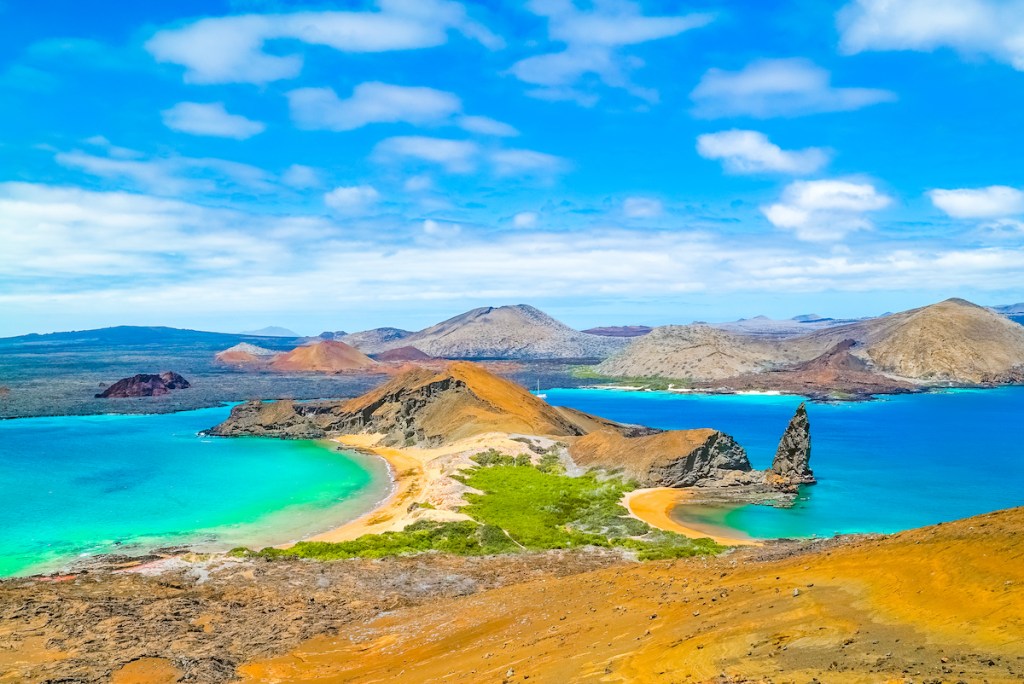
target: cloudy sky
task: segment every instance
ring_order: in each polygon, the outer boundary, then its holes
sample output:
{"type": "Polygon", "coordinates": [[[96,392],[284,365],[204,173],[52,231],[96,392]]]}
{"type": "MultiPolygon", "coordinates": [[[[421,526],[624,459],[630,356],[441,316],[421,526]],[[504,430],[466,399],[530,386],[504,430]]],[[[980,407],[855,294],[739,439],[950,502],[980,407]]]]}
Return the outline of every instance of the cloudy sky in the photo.
{"type": "Polygon", "coordinates": [[[160,324],[231,331],[278,323],[305,333],[386,325],[418,328],[475,306],[529,302],[576,326],[727,320],[749,315],[870,315],[958,295],[989,304],[1024,300],[1024,0],[678,1],[339,0],[325,3],[278,0],[181,0],[175,3],[0,0],[0,335],[128,324],[160,324]]]}

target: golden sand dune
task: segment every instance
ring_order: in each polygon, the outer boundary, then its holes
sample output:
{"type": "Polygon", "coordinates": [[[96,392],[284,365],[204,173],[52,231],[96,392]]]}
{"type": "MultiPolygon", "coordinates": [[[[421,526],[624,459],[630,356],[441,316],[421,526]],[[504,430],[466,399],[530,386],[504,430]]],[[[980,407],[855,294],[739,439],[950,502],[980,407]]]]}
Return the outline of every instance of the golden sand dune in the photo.
{"type": "Polygon", "coordinates": [[[285,656],[240,667],[245,682],[708,682],[917,682],[1020,682],[1024,671],[1024,509],[1014,509],[882,538],[821,543],[811,550],[762,559],[771,550],[749,550],[720,558],[652,563],[520,584],[395,612],[340,636],[314,638],[285,656]]]}

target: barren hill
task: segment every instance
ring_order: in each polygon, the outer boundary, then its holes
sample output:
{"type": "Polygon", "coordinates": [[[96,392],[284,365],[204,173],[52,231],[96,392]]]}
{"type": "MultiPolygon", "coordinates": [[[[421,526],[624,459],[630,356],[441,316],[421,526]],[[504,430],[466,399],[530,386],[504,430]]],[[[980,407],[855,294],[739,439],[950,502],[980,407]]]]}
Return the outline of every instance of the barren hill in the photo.
{"type": "Polygon", "coordinates": [[[273,358],[278,352],[251,344],[243,342],[215,354],[215,359],[221,363],[232,366],[250,368],[256,368],[268,365],[273,358]]]}
{"type": "Polygon", "coordinates": [[[607,359],[596,367],[597,372],[614,377],[661,377],[700,380],[715,380],[747,373],[758,372],[768,367],[799,360],[799,356],[785,352],[779,343],[752,337],[734,335],[705,325],[659,326],[646,336],[638,338],[620,353],[607,359]]]}
{"type": "Polygon", "coordinates": [[[383,327],[352,333],[336,333],[334,339],[352,346],[367,354],[375,354],[399,346],[405,346],[400,342],[414,333],[409,331],[391,327],[383,327]]]}
{"type": "Polygon", "coordinates": [[[358,350],[342,342],[326,340],[321,342],[298,347],[288,352],[278,355],[269,364],[270,370],[283,371],[316,372],[340,372],[372,369],[378,364],[358,350]]]}
{"type": "Polygon", "coordinates": [[[598,366],[596,370],[612,377],[656,376],[704,381],[719,380],[772,370],[810,371],[816,369],[794,367],[823,354],[846,339],[857,343],[851,354],[869,363],[861,369],[846,367],[845,371],[877,372],[922,382],[980,383],[1018,381],[1024,377],[1024,327],[989,310],[961,299],[951,299],[929,306],[854,323],[830,327],[801,336],[782,339],[767,339],[733,335],[703,326],[668,326],[657,329],[598,366]]]}
{"type": "Polygon", "coordinates": [[[400,346],[413,346],[434,357],[472,359],[497,358],[516,359],[603,358],[620,349],[627,343],[627,339],[588,334],[572,329],[532,306],[523,305],[477,308],[395,341],[383,344],[382,350],[400,346]]]}
{"type": "Polygon", "coordinates": [[[864,354],[878,370],[902,377],[928,381],[949,381],[963,383],[998,382],[1020,378],[1024,365],[1024,328],[1000,315],[962,299],[954,298],[924,307],[814,333],[806,338],[809,343],[832,342],[847,338],[855,339],[865,347],[864,354]]]}

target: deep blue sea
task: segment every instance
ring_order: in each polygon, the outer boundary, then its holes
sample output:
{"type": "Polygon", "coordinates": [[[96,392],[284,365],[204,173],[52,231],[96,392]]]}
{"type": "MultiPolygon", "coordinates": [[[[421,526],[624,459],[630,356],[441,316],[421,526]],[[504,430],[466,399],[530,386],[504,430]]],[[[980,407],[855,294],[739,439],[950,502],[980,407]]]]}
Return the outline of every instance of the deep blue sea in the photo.
{"type": "Polygon", "coordinates": [[[368,510],[387,493],[390,484],[386,465],[381,460],[342,453],[318,442],[247,438],[209,438],[196,434],[226,418],[230,408],[222,407],[159,415],[107,415],[0,420],[0,576],[55,569],[80,556],[106,552],[139,553],[159,546],[187,543],[202,548],[225,550],[237,545],[261,546],[286,542],[337,526],[368,510]]]}
{"type": "MultiPolygon", "coordinates": [[[[812,466],[819,484],[802,487],[797,503],[789,509],[758,505],[734,507],[680,506],[673,515],[684,522],[729,526],[759,538],[822,535],[856,532],[893,532],[1024,504],[1024,386],[989,390],[953,390],[924,394],[887,397],[861,403],[808,403],[812,440],[812,466]]],[[[714,427],[734,436],[747,450],[755,468],[769,467],[782,433],[801,399],[793,396],[705,395],[588,389],[546,390],[547,400],[620,421],[662,428],[714,427]]]]}

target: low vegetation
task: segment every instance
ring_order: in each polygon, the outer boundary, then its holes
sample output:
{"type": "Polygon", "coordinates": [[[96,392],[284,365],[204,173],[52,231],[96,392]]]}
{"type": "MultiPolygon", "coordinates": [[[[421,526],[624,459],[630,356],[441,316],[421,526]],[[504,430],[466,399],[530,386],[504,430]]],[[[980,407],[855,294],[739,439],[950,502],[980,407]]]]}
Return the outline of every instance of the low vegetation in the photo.
{"type": "Polygon", "coordinates": [[[625,494],[637,485],[593,470],[579,477],[566,477],[555,448],[550,450],[534,466],[527,455],[511,456],[492,449],[472,457],[478,466],[462,472],[457,479],[481,493],[465,495],[467,505],[460,510],[473,520],[453,522],[420,521],[397,532],[363,536],[348,542],[301,542],[287,549],[268,548],[255,552],[240,548],[232,552],[237,555],[254,555],[270,558],[308,558],[326,560],[349,558],[377,558],[431,551],[463,555],[484,555],[585,547],[618,547],[633,550],[642,561],[717,553],[724,548],[708,539],[694,540],[677,534],[659,531],[628,515],[619,502],[625,494]]]}
{"type": "Polygon", "coordinates": [[[604,375],[596,371],[594,366],[576,366],[571,368],[570,373],[574,378],[588,380],[592,380],[608,384],[621,385],[640,388],[653,391],[664,391],[670,389],[691,388],[693,385],[692,381],[684,379],[678,379],[656,376],[644,376],[616,377],[604,375]]]}

